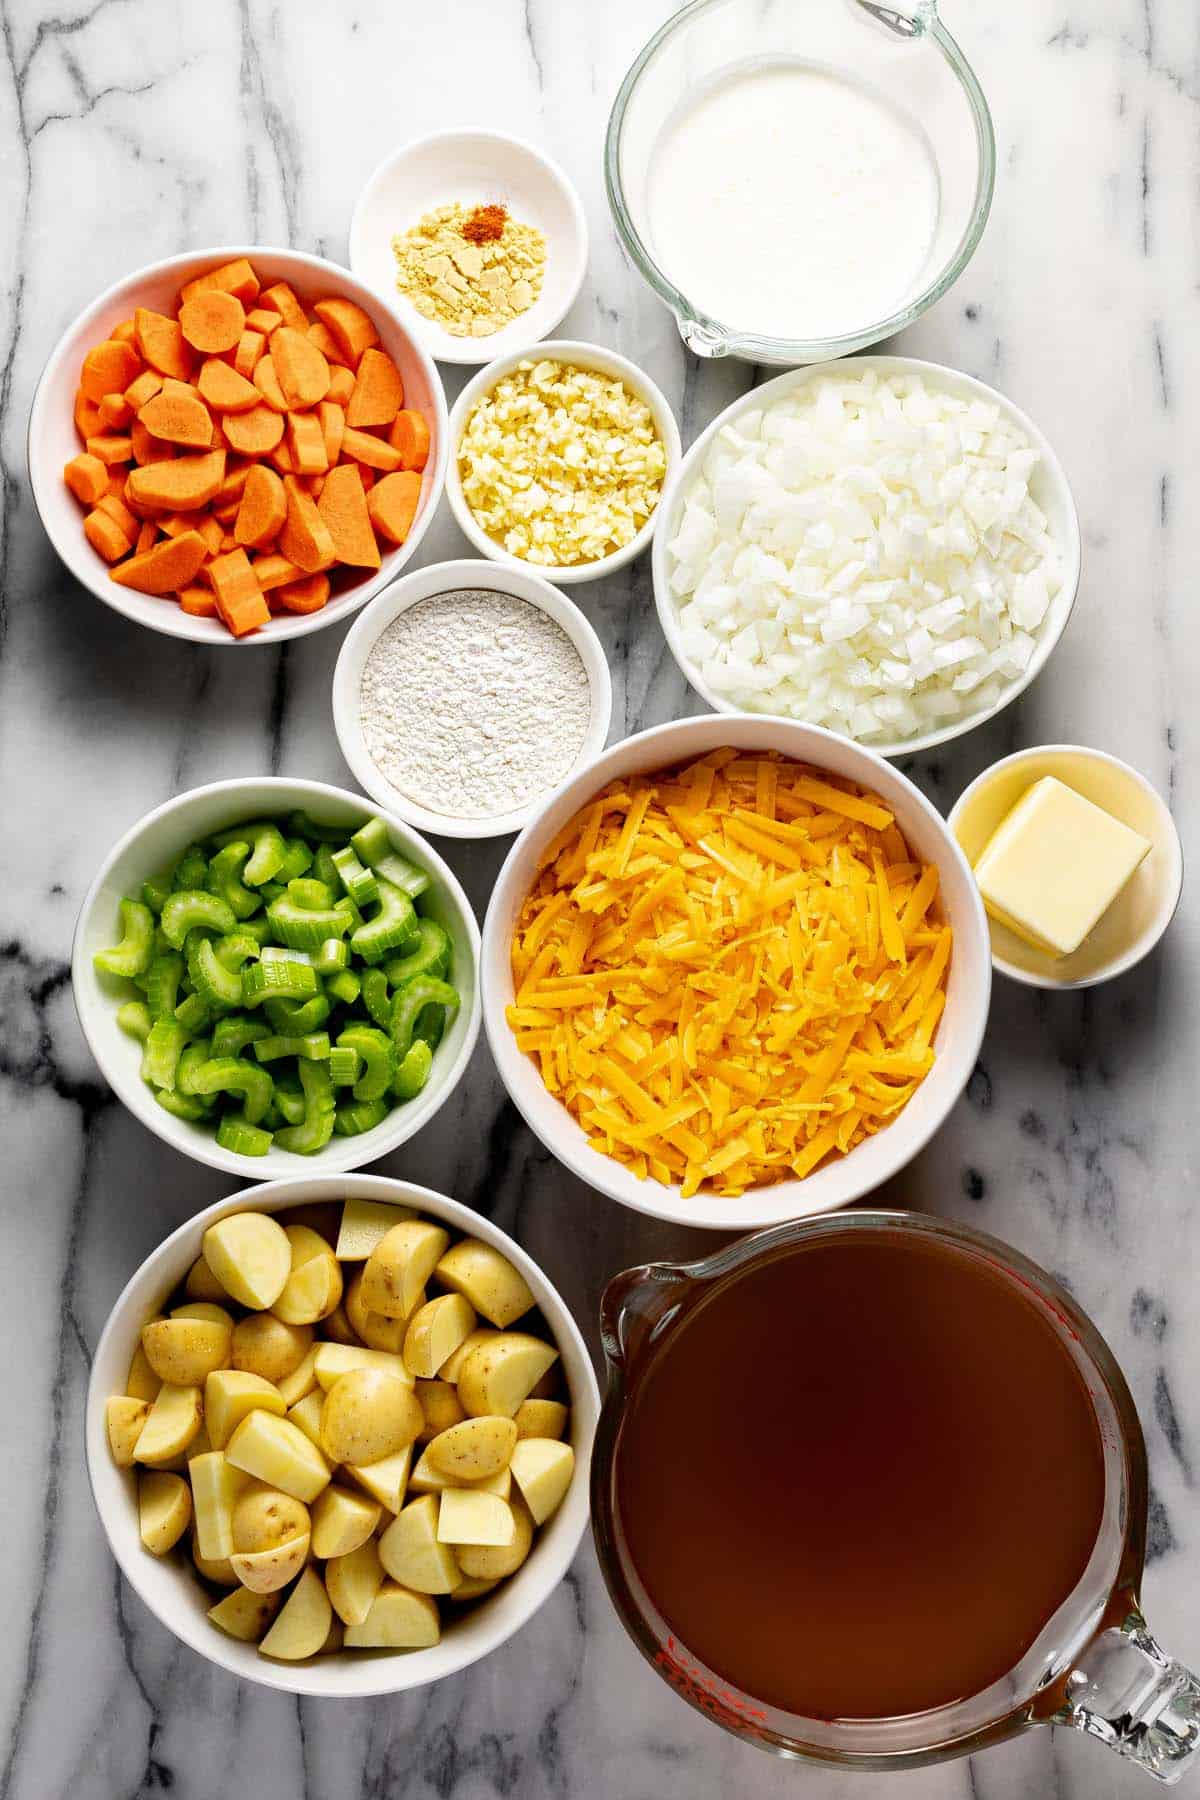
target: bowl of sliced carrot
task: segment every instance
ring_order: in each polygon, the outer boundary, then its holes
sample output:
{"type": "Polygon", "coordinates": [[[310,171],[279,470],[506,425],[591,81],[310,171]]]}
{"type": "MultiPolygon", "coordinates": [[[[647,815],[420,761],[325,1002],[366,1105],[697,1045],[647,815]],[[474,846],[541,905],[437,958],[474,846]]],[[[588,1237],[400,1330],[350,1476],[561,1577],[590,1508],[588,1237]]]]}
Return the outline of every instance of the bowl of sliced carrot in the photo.
{"type": "Polygon", "coordinates": [[[208,643],[275,643],[344,619],[400,573],[423,537],[443,488],[448,439],[445,396],[432,360],[389,305],[339,266],[297,251],[233,246],[181,255],[146,267],[107,289],[62,337],[46,365],[29,415],[28,460],[35,503],[52,544],[74,576],[114,610],[163,633],[208,643]]]}

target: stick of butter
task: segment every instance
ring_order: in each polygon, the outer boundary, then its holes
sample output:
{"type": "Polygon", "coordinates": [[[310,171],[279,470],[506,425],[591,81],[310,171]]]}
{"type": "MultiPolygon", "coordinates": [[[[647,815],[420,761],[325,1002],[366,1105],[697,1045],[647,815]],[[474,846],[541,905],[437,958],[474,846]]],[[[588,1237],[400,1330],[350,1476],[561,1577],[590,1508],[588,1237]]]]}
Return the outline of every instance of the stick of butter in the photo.
{"type": "Polygon", "coordinates": [[[1057,957],[1069,955],[1079,947],[1151,849],[1150,842],[1054,776],[1036,780],[997,828],[975,864],[974,872],[988,913],[1035,947],[1057,957]]]}

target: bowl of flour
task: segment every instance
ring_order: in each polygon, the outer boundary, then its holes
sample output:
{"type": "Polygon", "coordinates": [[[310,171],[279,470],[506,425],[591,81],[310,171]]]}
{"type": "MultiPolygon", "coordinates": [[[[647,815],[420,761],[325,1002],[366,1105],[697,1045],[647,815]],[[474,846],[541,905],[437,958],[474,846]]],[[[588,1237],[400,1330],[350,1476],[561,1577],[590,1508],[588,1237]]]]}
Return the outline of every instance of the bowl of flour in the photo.
{"type": "Polygon", "coordinates": [[[358,782],[373,799],[423,831],[463,839],[517,833],[557,787],[598,755],[605,745],[611,718],[611,680],[599,638],[577,607],[542,577],[482,560],[465,559],[430,565],[396,582],[366,608],[346,638],[333,675],[333,713],[339,745],[358,782]]]}

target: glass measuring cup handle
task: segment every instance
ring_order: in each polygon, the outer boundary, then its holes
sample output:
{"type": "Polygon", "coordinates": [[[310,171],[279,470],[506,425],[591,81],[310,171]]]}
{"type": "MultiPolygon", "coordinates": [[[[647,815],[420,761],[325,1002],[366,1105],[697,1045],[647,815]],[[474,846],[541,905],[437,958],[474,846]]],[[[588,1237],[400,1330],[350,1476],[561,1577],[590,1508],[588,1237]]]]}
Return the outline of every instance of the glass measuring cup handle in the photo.
{"type": "Polygon", "coordinates": [[[1133,1614],[1120,1626],[1107,1629],[1094,1639],[1069,1679],[1066,1700],[1053,1722],[1070,1725],[1100,1740],[1167,1785],[1178,1781],[1200,1751],[1200,1678],[1163,1652],[1139,1614],[1133,1614]]]}
{"type": "Polygon", "coordinates": [[[889,5],[880,0],[849,0],[855,9],[866,13],[897,36],[904,38],[921,38],[931,27],[937,18],[937,0],[913,0],[912,6],[900,8],[889,5]]]}

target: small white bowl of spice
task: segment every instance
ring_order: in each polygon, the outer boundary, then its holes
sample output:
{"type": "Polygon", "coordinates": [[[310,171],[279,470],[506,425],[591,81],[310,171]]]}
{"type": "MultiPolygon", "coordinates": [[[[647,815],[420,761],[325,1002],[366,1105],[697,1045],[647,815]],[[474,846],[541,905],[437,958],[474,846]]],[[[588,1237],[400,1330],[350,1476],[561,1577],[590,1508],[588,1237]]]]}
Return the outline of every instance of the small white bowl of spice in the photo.
{"type": "Polygon", "coordinates": [[[384,591],[362,614],[346,638],[335,668],[332,697],[335,729],[343,754],[360,785],[380,804],[421,829],[437,835],[473,839],[519,832],[555,788],[593,760],[604,748],[611,719],[612,693],[608,664],[596,633],[575,605],[535,573],[464,558],[424,567],[384,591]]]}
{"type": "Polygon", "coordinates": [[[533,145],[502,132],[452,129],[411,142],[394,151],[371,175],[356,204],[349,233],[349,261],[356,276],[400,311],[432,357],[449,363],[480,364],[520,346],[528,346],[555,329],[578,295],[587,263],[588,229],[579,195],[561,169],[533,145]]]}
{"type": "Polygon", "coordinates": [[[599,345],[558,339],[494,360],[466,385],[451,412],[446,494],[460,527],[481,553],[511,569],[536,569],[560,583],[577,583],[614,572],[649,546],[664,488],[682,458],[679,430],[663,392],[631,361],[599,345]]]}

